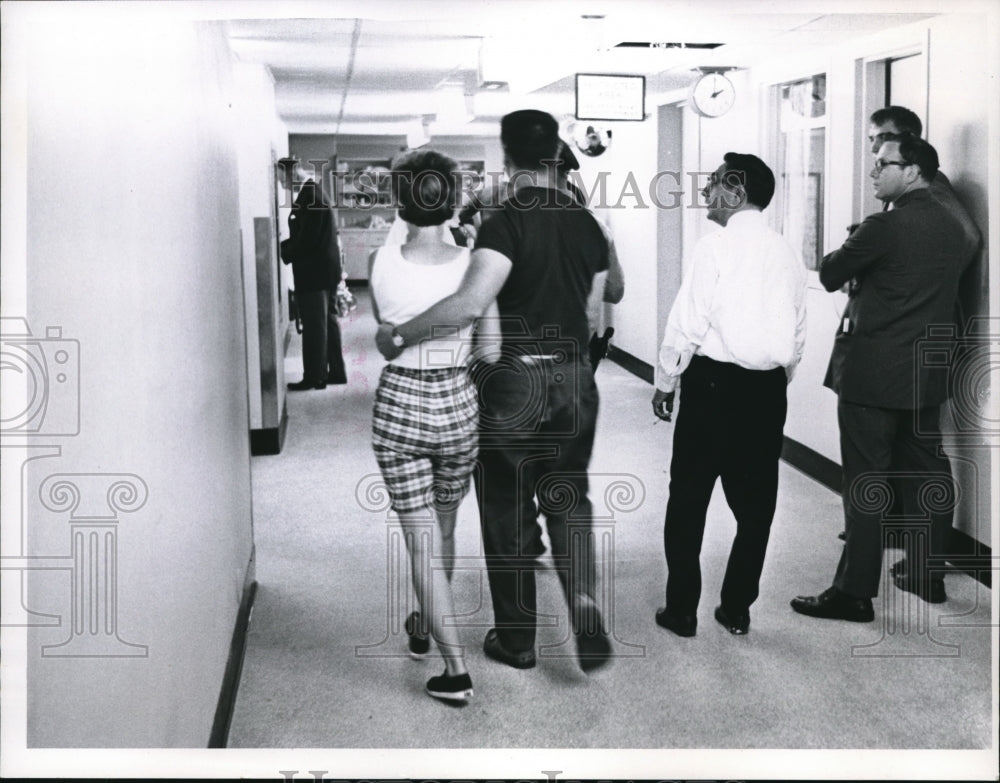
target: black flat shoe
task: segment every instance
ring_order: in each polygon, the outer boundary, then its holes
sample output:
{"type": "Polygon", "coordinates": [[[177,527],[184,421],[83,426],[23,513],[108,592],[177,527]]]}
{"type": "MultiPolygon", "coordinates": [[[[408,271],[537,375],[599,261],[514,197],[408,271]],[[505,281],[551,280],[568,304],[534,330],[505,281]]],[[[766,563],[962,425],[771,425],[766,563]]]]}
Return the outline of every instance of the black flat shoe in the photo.
{"type": "Polygon", "coordinates": [[[656,611],[655,620],[658,625],[682,637],[693,637],[696,635],[697,619],[695,615],[675,615],[669,612],[667,608],[663,608],[656,611]]]}
{"type": "Polygon", "coordinates": [[[316,383],[311,381],[303,380],[302,381],[286,384],[289,391],[319,390],[327,388],[325,382],[316,383]]]}
{"type": "Polygon", "coordinates": [[[408,615],[404,625],[408,638],[408,648],[411,658],[417,660],[421,660],[427,657],[430,649],[430,639],[426,636],[422,636],[419,632],[419,628],[421,621],[420,612],[414,611],[408,615]]]}
{"type": "Polygon", "coordinates": [[[490,629],[484,640],[483,648],[487,657],[517,669],[530,669],[536,665],[536,658],[533,650],[529,650],[518,652],[509,651],[503,646],[495,629],[490,629]]]}
{"type": "Polygon", "coordinates": [[[916,595],[927,603],[944,603],[947,599],[943,578],[920,578],[904,571],[895,575],[893,579],[895,586],[899,589],[916,595]]]}
{"type": "Polygon", "coordinates": [[[853,622],[871,622],[874,618],[874,614],[871,599],[867,598],[857,598],[847,595],[833,586],[819,595],[809,597],[799,596],[791,600],[790,604],[794,611],[809,616],[824,619],[838,619],[853,622]]]}
{"type": "Polygon", "coordinates": [[[430,678],[426,684],[426,692],[433,697],[449,701],[459,701],[464,702],[473,696],[472,681],[468,673],[453,676],[449,676],[446,670],[442,675],[430,678]]]}
{"type": "Polygon", "coordinates": [[[750,617],[748,612],[728,614],[721,605],[716,608],[714,613],[715,619],[733,635],[747,635],[750,623],[750,617]]]}

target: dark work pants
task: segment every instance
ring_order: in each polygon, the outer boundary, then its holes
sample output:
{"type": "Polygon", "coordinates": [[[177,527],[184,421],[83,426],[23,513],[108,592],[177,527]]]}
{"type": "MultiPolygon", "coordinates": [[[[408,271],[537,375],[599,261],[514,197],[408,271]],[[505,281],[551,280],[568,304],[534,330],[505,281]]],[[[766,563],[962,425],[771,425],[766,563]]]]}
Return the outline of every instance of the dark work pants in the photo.
{"type": "Polygon", "coordinates": [[[331,308],[328,313],[327,332],[328,379],[330,383],[346,382],[346,370],[342,350],[342,344],[341,333],[338,318],[331,308]]]}
{"type": "Polygon", "coordinates": [[[890,528],[883,524],[894,508],[894,495],[901,492],[905,522],[924,526],[919,549],[923,557],[912,566],[924,568],[927,554],[944,557],[952,523],[955,492],[949,459],[941,452],[940,409],[936,406],[917,411],[878,408],[853,404],[840,399],[838,405],[842,466],[846,540],[833,585],[853,597],[868,598],[878,595],[885,538],[890,528]]]}
{"type": "Polygon", "coordinates": [[[730,615],[745,612],[758,596],[760,579],[776,503],[779,461],[786,410],[786,375],[784,369],[754,371],[695,355],[682,377],[679,407],[674,435],[669,495],[664,528],[664,543],[668,572],[666,591],[667,608],[675,615],[695,615],[701,594],[700,556],[707,510],[716,481],[720,476],[727,503],[735,516],[737,527],[721,591],[721,604],[730,615]]]}
{"type": "Polygon", "coordinates": [[[508,357],[478,373],[477,382],[481,401],[479,467],[475,474],[487,568],[496,628],[501,642],[508,650],[519,652],[534,648],[536,631],[536,560],[545,550],[537,515],[544,513],[554,561],[567,600],[574,630],[594,619],[585,614],[594,604],[596,572],[588,473],[598,410],[598,394],[590,364],[543,360],[529,365],[508,357]]]}
{"type": "Polygon", "coordinates": [[[295,291],[295,298],[302,324],[303,380],[313,383],[327,383],[328,352],[327,335],[329,310],[327,291],[295,291]]]}

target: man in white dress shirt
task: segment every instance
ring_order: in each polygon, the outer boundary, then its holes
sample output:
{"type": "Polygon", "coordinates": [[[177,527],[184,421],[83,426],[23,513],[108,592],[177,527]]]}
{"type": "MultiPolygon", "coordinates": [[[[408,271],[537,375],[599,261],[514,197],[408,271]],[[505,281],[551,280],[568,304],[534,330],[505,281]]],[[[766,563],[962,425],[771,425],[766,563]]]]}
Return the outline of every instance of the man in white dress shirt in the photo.
{"type": "Polygon", "coordinates": [[[653,407],[656,417],[670,422],[678,383],[683,390],[674,435],[669,497],[664,528],[664,543],[668,572],[665,607],[656,613],[656,623],[681,636],[695,636],[701,587],[700,554],[708,505],[717,479],[721,477],[723,490],[738,525],[714,618],[735,635],[749,632],[749,608],[756,599],[777,497],[778,471],[786,412],[786,388],[804,348],[806,271],[797,254],[781,235],[769,228],[762,212],[772,199],[776,182],[770,168],[754,155],[729,152],[702,192],[708,204],[707,218],[724,228],[701,239],[696,245],[667,322],[659,356],[653,407]]]}

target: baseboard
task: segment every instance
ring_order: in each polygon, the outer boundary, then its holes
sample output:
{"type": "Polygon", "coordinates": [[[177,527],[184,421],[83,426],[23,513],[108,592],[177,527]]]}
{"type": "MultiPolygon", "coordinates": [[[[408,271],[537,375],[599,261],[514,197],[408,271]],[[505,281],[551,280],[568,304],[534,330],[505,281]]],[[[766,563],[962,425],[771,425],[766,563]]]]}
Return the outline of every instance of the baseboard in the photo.
{"type": "Polygon", "coordinates": [[[241,601],[231,641],[230,649],[216,710],[208,746],[211,749],[227,747],[228,737],[241,676],[250,617],[255,596],[257,584],[255,580],[255,547],[252,547],[244,583],[241,601]]]}
{"type": "Polygon", "coordinates": [[[790,465],[832,491],[840,494],[843,486],[842,470],[839,464],[808,447],[784,435],[781,457],[790,465]]]}
{"type": "Polygon", "coordinates": [[[279,426],[272,428],[250,430],[250,450],[252,456],[265,455],[275,455],[281,452],[286,434],[288,419],[286,402],[283,406],[279,426]]]}
{"type": "Polygon", "coordinates": [[[609,346],[607,359],[614,362],[641,379],[651,384],[654,382],[654,371],[653,366],[641,360],[629,353],[619,348],[612,342],[609,346]]]}
{"type": "MultiPolygon", "coordinates": [[[[788,464],[833,492],[841,494],[843,485],[842,470],[839,464],[808,447],[786,436],[783,440],[782,459],[788,464]]],[[[995,565],[992,560],[991,548],[960,530],[952,529],[948,551],[954,553],[949,559],[949,563],[987,587],[991,587],[991,574],[995,565]]],[[[653,366],[616,347],[612,347],[608,354],[608,358],[636,376],[650,383],[654,380],[653,366]]]]}
{"type": "Polygon", "coordinates": [[[948,550],[954,554],[947,559],[951,565],[975,579],[988,588],[992,587],[992,571],[998,567],[992,557],[991,548],[977,540],[963,531],[953,528],[951,534],[948,550]]]}

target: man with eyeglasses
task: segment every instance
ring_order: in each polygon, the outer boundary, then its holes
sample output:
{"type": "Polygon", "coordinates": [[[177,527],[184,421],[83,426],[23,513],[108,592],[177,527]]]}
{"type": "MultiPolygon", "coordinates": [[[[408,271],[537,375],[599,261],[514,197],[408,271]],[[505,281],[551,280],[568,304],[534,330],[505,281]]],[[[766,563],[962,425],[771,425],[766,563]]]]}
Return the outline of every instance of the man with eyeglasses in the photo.
{"type": "MultiPolygon", "coordinates": [[[[901,106],[888,106],[873,112],[869,119],[868,140],[871,145],[871,153],[876,154],[884,141],[897,140],[905,134],[921,137],[923,128],[919,118],[913,111],[901,106]]],[[[948,177],[939,170],[929,185],[930,194],[941,203],[961,224],[966,235],[967,242],[973,247],[973,255],[979,249],[981,241],[980,232],[976,224],[958,198],[948,177]]],[[[886,202],[886,208],[890,207],[890,202],[886,202]]]]}
{"type": "MultiPolygon", "coordinates": [[[[960,222],[930,194],[929,187],[938,171],[938,155],[932,146],[918,137],[907,135],[880,144],[871,173],[876,198],[893,203],[893,210],[868,216],[841,248],[827,255],[820,266],[819,279],[828,291],[835,291],[854,277],[860,284],[853,287],[838,331],[824,384],[838,394],[846,538],[832,586],[818,596],[799,596],[790,602],[795,612],[819,618],[866,622],[875,619],[871,599],[878,594],[884,545],[882,526],[883,505],[872,498],[883,491],[888,472],[904,472],[954,493],[949,460],[942,453],[938,414],[947,397],[947,378],[919,360],[915,349],[930,325],[951,325],[960,277],[972,253],[960,222]]],[[[935,604],[946,600],[943,577],[920,564],[896,578],[896,586],[935,604]]],[[[936,503],[930,511],[929,550],[932,555],[944,555],[953,509],[936,503]]]]}
{"type": "Polygon", "coordinates": [[[764,213],[776,191],[773,171],[756,155],[728,152],[702,192],[707,205],[706,218],[723,228],[702,238],[695,247],[667,321],[659,352],[652,406],[657,419],[671,422],[676,388],[680,388],[680,407],[674,432],[668,500],[664,524],[664,550],[667,564],[666,605],[655,614],[655,623],[681,637],[695,637],[702,584],[700,554],[710,499],[719,480],[737,524],[714,618],[734,636],[749,633],[751,607],[757,599],[777,498],[779,465],[787,407],[786,388],[803,354],[806,322],[805,299],[807,273],[800,258],[785,238],[770,228],[764,213]]]}

